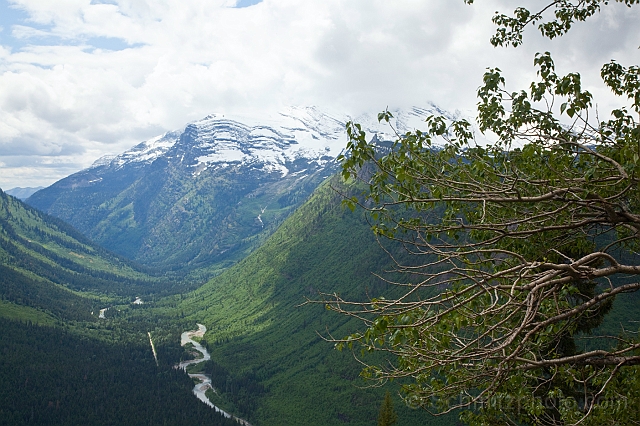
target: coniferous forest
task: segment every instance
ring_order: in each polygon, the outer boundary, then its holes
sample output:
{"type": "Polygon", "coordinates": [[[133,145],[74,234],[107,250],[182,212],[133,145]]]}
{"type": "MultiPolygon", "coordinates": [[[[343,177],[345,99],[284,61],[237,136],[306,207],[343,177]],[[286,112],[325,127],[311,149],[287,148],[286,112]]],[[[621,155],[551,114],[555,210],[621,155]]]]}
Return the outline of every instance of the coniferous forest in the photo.
{"type": "Polygon", "coordinates": [[[238,424],[202,404],[194,404],[194,397],[189,391],[193,382],[180,370],[174,369],[170,356],[179,351],[177,338],[171,348],[158,347],[158,366],[155,362],[148,344],[109,343],[56,328],[21,322],[0,319],[1,338],[0,343],[0,424],[9,426],[16,425],[191,425],[195,424],[228,425],[238,424]]]}

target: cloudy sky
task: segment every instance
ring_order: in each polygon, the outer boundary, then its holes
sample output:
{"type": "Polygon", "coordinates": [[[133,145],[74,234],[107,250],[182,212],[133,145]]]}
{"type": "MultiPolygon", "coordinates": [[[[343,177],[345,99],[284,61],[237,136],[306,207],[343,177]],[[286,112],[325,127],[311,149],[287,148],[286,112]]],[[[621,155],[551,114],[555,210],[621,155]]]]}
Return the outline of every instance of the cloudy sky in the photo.
{"type": "Polygon", "coordinates": [[[312,105],[349,115],[434,102],[446,109],[472,114],[476,92],[486,67],[503,68],[510,88],[522,88],[535,77],[532,62],[535,51],[552,51],[560,72],[579,71],[599,102],[601,112],[614,104],[598,78],[601,65],[613,58],[625,65],[640,64],[640,7],[609,6],[596,18],[578,25],[568,36],[549,42],[528,31],[523,48],[492,48],[488,41],[494,29],[490,19],[496,10],[509,11],[519,4],[543,4],[538,0],[477,0],[473,7],[456,0],[0,0],[0,188],[44,186],[88,166],[102,155],[119,153],[139,142],[213,113],[261,115],[291,105],[312,105]]]}

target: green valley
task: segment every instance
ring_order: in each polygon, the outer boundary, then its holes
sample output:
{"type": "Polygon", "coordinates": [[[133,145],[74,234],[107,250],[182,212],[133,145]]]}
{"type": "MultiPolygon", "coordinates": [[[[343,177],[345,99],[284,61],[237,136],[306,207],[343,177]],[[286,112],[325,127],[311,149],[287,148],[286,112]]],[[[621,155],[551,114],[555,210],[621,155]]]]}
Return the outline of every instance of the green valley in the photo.
{"type": "MultiPolygon", "coordinates": [[[[360,366],[351,353],[335,351],[320,335],[347,335],[357,324],[326,310],[320,305],[303,305],[307,298],[317,299],[320,292],[337,292],[357,298],[383,294],[391,290],[371,273],[391,266],[387,253],[378,245],[361,213],[352,212],[342,206],[342,196],[335,190],[348,191],[337,176],[325,182],[303,206],[295,211],[255,252],[192,292],[171,295],[172,286],[160,278],[147,275],[133,264],[94,245],[68,226],[4,195],[5,246],[13,249],[4,255],[4,300],[0,310],[5,318],[22,321],[7,329],[31,327],[25,324],[38,323],[56,328],[46,333],[84,339],[105,356],[111,346],[121,351],[140,351],[147,363],[152,360],[146,332],[152,332],[161,359],[161,366],[178,362],[183,351],[178,345],[180,332],[195,328],[195,322],[206,324],[209,330],[203,340],[213,357],[203,368],[211,375],[217,392],[210,397],[219,406],[250,421],[253,425],[344,424],[365,425],[374,422],[385,392],[371,387],[359,377],[360,366]],[[25,264],[50,266],[49,275],[26,272],[25,264]],[[105,319],[97,319],[98,308],[110,306],[105,319]],[[131,304],[133,295],[142,295],[146,303],[139,305],[131,304]],[[13,295],[10,289],[24,289],[21,295],[13,295]]],[[[431,418],[428,413],[407,409],[395,398],[401,425],[420,424],[447,425],[456,424],[452,418],[431,418]]],[[[130,367],[122,364],[111,375],[124,374],[138,362],[133,359],[130,367]]],[[[193,405],[199,404],[187,386],[182,389],[193,405]]],[[[55,344],[49,347],[54,355],[63,349],[55,344]]],[[[73,361],[84,366],[94,357],[73,361]]],[[[177,386],[176,375],[166,379],[177,386]]],[[[167,377],[159,368],[157,377],[167,377]]]]}
{"type": "MultiPolygon", "coordinates": [[[[330,293],[336,292],[357,299],[373,295],[379,296],[395,292],[371,273],[392,267],[388,254],[379,246],[362,214],[343,208],[341,191],[355,190],[344,187],[336,176],[321,186],[306,204],[294,212],[261,247],[236,265],[189,294],[170,297],[159,303],[158,311],[184,313],[187,321],[204,323],[209,330],[203,340],[213,356],[206,368],[212,375],[214,385],[218,391],[213,400],[257,425],[315,425],[344,424],[365,425],[374,423],[384,392],[359,377],[360,366],[351,353],[335,351],[321,336],[344,336],[354,331],[358,323],[341,317],[317,304],[303,305],[306,298],[319,299],[319,292],[330,293]]],[[[455,425],[455,417],[434,418],[423,411],[406,409],[396,397],[400,419],[398,425],[424,424],[429,425],[455,425]]]]}

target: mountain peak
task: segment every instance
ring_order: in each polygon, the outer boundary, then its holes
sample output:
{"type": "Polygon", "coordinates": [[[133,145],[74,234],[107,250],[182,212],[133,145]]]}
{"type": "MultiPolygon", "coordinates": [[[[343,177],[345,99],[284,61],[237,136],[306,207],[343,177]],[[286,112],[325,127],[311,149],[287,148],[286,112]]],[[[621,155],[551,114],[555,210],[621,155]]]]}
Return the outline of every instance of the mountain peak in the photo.
{"type": "Polygon", "coordinates": [[[115,157],[103,157],[95,162],[92,167],[113,167],[117,168],[138,164],[149,164],[162,156],[191,168],[194,176],[211,167],[248,166],[255,168],[261,167],[268,172],[278,171],[284,176],[293,171],[289,165],[299,160],[321,164],[336,158],[346,146],[346,122],[351,121],[360,123],[368,134],[382,140],[396,139],[395,131],[402,133],[419,128],[429,115],[444,115],[450,118],[456,118],[456,114],[450,114],[431,104],[425,108],[397,109],[391,110],[394,116],[391,125],[378,123],[377,114],[363,114],[353,118],[345,114],[325,111],[315,106],[291,106],[275,114],[263,114],[253,117],[215,113],[188,124],[184,128],[158,136],[142,143],[115,157]]]}

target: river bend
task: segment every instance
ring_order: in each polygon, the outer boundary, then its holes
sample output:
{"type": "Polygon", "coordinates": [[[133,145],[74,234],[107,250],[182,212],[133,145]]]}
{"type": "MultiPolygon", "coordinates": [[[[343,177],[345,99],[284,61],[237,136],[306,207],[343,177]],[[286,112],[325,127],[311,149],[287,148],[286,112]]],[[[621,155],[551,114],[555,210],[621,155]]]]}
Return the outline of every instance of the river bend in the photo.
{"type": "MultiPolygon", "coordinates": [[[[194,395],[201,401],[226,417],[234,419],[243,426],[251,426],[246,420],[238,418],[216,406],[206,397],[206,390],[211,389],[216,392],[212,385],[211,378],[207,375],[199,373],[197,374],[187,374],[193,379],[195,379],[199,382],[194,386],[193,391],[194,395]]],[[[195,350],[201,353],[203,357],[195,359],[183,361],[176,366],[186,372],[188,366],[198,364],[210,360],[210,355],[205,347],[193,339],[193,337],[203,337],[207,329],[203,324],[197,324],[199,330],[183,332],[181,336],[181,346],[185,346],[189,343],[193,344],[195,350]]]]}

